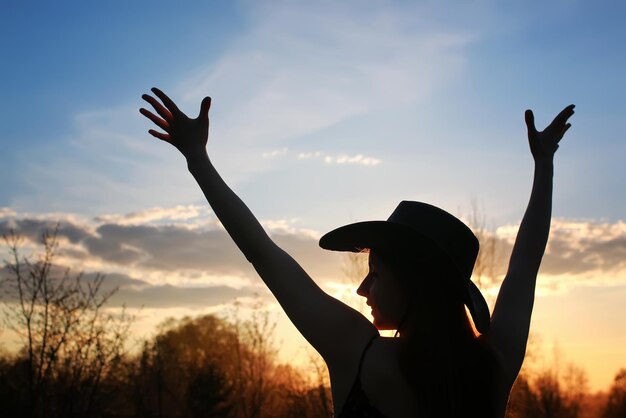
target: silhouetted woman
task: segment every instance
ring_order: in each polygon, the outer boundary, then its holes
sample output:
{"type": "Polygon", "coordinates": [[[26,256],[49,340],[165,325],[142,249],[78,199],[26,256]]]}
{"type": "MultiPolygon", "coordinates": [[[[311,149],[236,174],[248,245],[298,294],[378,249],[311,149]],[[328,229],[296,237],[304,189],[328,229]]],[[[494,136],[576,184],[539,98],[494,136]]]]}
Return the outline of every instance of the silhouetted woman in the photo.
{"type": "Polygon", "coordinates": [[[369,251],[369,272],[357,290],[372,308],[373,324],[361,314],[322,291],[296,261],[273,242],[247,207],[223,181],[207,155],[210,97],[203,100],[198,118],[190,119],[162,92],[154,87],[152,91],[159,101],[147,94],[142,97],[157,111],[139,110],[166,133],[149,130],[150,134],[175,146],[187,159],[188,167],[224,227],[277,299],[291,320],[311,345],[322,355],[329,369],[336,417],[504,417],[510,391],[523,362],[529,330],[537,274],[547,241],[551,216],[553,157],[559,142],[570,125],[567,120],[574,113],[572,104],[565,108],[543,132],[536,131],[532,111],[526,111],[529,145],[535,164],[532,193],[515,242],[506,276],[500,289],[492,317],[482,296],[470,278],[478,250],[478,240],[461,221],[439,208],[420,202],[401,202],[388,220],[356,223],[336,229],[321,238],[320,245],[333,251],[369,251]],[[397,330],[398,338],[382,338],[377,330],[397,330]]]}

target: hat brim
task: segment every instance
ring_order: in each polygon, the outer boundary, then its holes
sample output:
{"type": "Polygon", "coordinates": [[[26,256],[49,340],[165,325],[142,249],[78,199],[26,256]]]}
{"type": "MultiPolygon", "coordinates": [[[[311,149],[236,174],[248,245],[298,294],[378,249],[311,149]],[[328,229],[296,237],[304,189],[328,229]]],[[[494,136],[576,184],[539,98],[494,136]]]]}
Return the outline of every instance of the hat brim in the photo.
{"type": "MultiPolygon", "coordinates": [[[[451,257],[434,241],[403,225],[388,221],[364,221],[343,226],[329,232],[320,238],[319,245],[325,249],[335,251],[360,252],[365,249],[383,248],[388,249],[399,249],[429,252],[436,248],[446,257],[461,275],[465,276],[456,265],[451,257]]],[[[482,334],[489,330],[490,316],[487,304],[479,289],[468,277],[462,277],[466,282],[462,296],[463,302],[468,308],[477,331],[482,334]]]]}
{"type": "Polygon", "coordinates": [[[417,249],[422,248],[426,249],[437,243],[408,228],[404,225],[395,223],[388,221],[364,221],[343,226],[329,232],[320,239],[319,244],[322,248],[335,251],[342,251],[359,252],[365,249],[380,248],[406,248],[417,249]]]}

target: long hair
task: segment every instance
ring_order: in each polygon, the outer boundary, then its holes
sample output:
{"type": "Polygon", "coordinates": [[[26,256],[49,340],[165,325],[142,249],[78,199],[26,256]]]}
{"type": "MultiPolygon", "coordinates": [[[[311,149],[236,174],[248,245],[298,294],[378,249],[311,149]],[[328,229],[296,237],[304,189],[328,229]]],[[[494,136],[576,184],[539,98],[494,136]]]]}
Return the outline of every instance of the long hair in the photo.
{"type": "Polygon", "coordinates": [[[401,369],[415,396],[420,414],[427,417],[462,417],[473,416],[488,417],[493,416],[495,407],[494,378],[495,363],[493,353],[478,339],[461,297],[461,281],[448,262],[438,252],[418,253],[405,250],[389,252],[379,251],[381,260],[411,296],[408,310],[398,327],[402,340],[399,360],[401,369]]]}

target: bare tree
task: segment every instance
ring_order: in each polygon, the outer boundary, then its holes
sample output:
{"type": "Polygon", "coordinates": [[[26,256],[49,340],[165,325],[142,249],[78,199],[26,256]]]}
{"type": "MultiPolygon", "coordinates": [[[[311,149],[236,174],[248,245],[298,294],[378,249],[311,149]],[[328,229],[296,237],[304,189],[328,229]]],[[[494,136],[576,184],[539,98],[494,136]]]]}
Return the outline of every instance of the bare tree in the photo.
{"type": "MultiPolygon", "coordinates": [[[[471,203],[469,214],[466,216],[468,224],[476,236],[480,244],[479,251],[472,274],[472,279],[481,290],[485,290],[488,288],[498,284],[503,278],[503,248],[495,233],[488,228],[485,212],[479,205],[474,198],[471,203]]],[[[490,299],[490,303],[495,302],[490,299]]]]}
{"type": "Polygon", "coordinates": [[[325,416],[327,417],[332,416],[333,408],[332,396],[330,393],[330,377],[328,368],[322,357],[316,351],[310,350],[309,353],[309,363],[313,371],[313,378],[315,379],[311,387],[315,388],[314,396],[315,402],[314,406],[317,413],[316,416],[325,416]]]}
{"type": "MultiPolygon", "coordinates": [[[[555,345],[552,362],[549,366],[536,369],[530,372],[526,368],[519,376],[512,390],[507,413],[507,418],[582,418],[588,409],[587,402],[589,396],[587,376],[584,370],[572,363],[568,363],[562,366],[560,349],[555,345]]],[[[536,353],[536,347],[532,350],[536,353]]]]}
{"type": "Polygon", "coordinates": [[[626,369],[621,369],[616,375],[612,386],[609,392],[609,395],[606,406],[603,412],[602,418],[621,418],[626,417],[626,369]]]}
{"type": "Polygon", "coordinates": [[[573,363],[568,363],[563,372],[561,378],[563,385],[563,392],[568,411],[568,415],[573,418],[577,418],[582,416],[586,398],[588,394],[588,380],[586,372],[584,370],[573,363]]]}
{"type": "Polygon", "coordinates": [[[236,337],[233,348],[236,356],[235,367],[235,378],[241,398],[238,404],[239,416],[250,418],[260,418],[267,415],[264,411],[264,407],[271,398],[273,387],[271,379],[277,353],[274,340],[276,324],[270,317],[269,311],[264,308],[261,300],[257,299],[252,306],[252,317],[247,320],[241,320],[239,313],[240,303],[236,301],[234,311],[231,315],[230,321],[234,326],[236,337]]]}
{"type": "Polygon", "coordinates": [[[99,274],[88,280],[83,273],[72,275],[69,269],[62,269],[54,264],[58,249],[57,226],[54,230],[44,232],[40,237],[41,253],[35,256],[25,257],[20,253],[25,240],[14,231],[2,236],[12,258],[4,262],[2,286],[4,302],[4,317],[7,327],[18,335],[23,343],[23,354],[27,376],[27,396],[30,416],[90,416],[99,393],[101,380],[120,362],[131,319],[123,311],[120,315],[105,314],[104,306],[117,289],[106,292],[102,289],[104,276],[99,274]]]}

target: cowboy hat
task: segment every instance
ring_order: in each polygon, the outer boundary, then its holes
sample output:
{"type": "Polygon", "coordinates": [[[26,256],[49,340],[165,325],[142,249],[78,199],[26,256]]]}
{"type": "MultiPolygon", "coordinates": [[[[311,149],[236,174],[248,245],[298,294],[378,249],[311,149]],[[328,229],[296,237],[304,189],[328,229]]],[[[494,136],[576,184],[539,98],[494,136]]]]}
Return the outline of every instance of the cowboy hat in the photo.
{"type": "Polygon", "coordinates": [[[444,210],[425,203],[412,201],[402,201],[386,221],[372,221],[358,222],[340,227],[322,236],[319,242],[320,247],[330,250],[358,252],[364,249],[378,248],[387,250],[400,249],[404,250],[409,249],[417,250],[421,249],[438,251],[457,274],[460,284],[463,302],[468,308],[476,328],[482,334],[489,330],[490,318],[488,306],[480,291],[470,279],[479,249],[478,239],[464,223],[444,210]]]}

